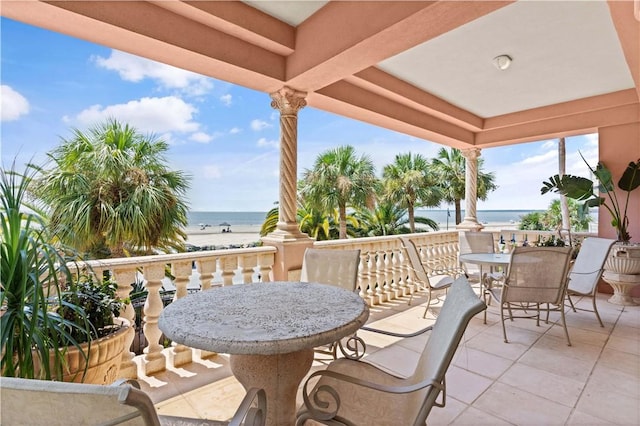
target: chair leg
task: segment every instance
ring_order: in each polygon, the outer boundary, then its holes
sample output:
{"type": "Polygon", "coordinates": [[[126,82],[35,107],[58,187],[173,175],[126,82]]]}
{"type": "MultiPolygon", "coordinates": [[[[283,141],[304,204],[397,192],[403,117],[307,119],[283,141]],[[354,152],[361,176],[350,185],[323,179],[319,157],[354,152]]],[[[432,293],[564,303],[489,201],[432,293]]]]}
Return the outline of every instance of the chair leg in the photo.
{"type": "Polygon", "coordinates": [[[599,322],[601,327],[604,327],[604,325],[597,309],[596,302],[596,298],[595,293],[592,297],[593,305],[593,309],[596,316],[599,322]]]}
{"type": "Polygon", "coordinates": [[[566,338],[567,338],[568,346],[572,346],[570,340],[566,323],[565,312],[564,314],[564,309],[560,309],[561,317],[564,330],[566,338]]]}
{"type": "Polygon", "coordinates": [[[431,288],[428,288],[428,293],[427,297],[428,297],[426,306],[425,311],[423,315],[423,319],[426,319],[427,314],[430,306],[430,304],[432,297],[432,292],[431,288]]]}
{"type": "MultiPolygon", "coordinates": [[[[501,302],[501,306],[500,310],[503,333],[505,343],[508,343],[508,339],[507,338],[505,322],[504,315],[504,304],[505,303],[501,302]]],[[[513,320],[513,318],[511,315],[511,320],[513,320]]]]}
{"type": "Polygon", "coordinates": [[[574,304],[569,294],[567,294],[567,298],[569,302],[571,307],[573,310],[573,312],[577,312],[574,304]]]}

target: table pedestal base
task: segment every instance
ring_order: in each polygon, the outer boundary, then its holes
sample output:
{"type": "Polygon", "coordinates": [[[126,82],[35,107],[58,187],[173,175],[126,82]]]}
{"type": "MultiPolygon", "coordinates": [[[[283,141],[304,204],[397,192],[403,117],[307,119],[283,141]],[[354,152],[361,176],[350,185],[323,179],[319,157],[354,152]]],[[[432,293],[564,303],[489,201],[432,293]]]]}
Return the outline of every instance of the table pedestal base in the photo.
{"type": "Polygon", "coordinates": [[[604,281],[608,283],[612,286],[614,293],[612,297],[608,299],[609,303],[620,305],[637,305],[637,304],[630,295],[631,289],[637,285],[640,285],[640,274],[621,274],[605,271],[602,277],[604,281]]]}
{"type": "Polygon", "coordinates": [[[246,389],[253,387],[264,388],[267,398],[267,414],[266,425],[271,426],[291,426],[295,424],[297,390],[301,381],[308,372],[312,364],[314,353],[312,348],[291,353],[268,355],[230,355],[230,366],[233,374],[246,389]]]}

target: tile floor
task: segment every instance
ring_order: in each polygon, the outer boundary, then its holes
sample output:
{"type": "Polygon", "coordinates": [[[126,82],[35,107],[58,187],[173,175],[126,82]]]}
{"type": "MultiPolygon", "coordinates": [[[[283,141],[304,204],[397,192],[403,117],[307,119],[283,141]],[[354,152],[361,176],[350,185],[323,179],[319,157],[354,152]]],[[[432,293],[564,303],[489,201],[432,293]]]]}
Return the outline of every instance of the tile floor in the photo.
{"type": "MultiPolygon", "coordinates": [[[[486,325],[481,314],[472,319],[447,374],[447,394],[446,407],[433,409],[428,419],[428,425],[640,425],[640,306],[619,306],[606,302],[609,295],[599,294],[598,307],[605,326],[601,329],[593,313],[567,311],[567,320],[572,346],[567,346],[559,315],[552,316],[550,323],[538,326],[530,319],[517,319],[506,324],[509,343],[504,343],[498,310],[494,303],[488,310],[486,325]]],[[[206,360],[197,359],[183,368],[169,370],[156,376],[139,378],[143,388],[150,394],[161,414],[224,420],[232,416],[244,394],[243,388],[230,373],[227,355],[218,355],[206,360]]],[[[429,333],[409,339],[394,338],[361,330],[359,334],[367,343],[367,360],[409,374],[429,333]]],[[[431,311],[427,319],[422,319],[424,298],[415,297],[411,307],[407,305],[408,297],[371,308],[369,325],[404,333],[414,331],[434,322],[431,311]]],[[[317,360],[311,370],[323,368],[326,363],[317,360]]],[[[581,300],[577,306],[591,307],[591,300],[581,300]]]]}

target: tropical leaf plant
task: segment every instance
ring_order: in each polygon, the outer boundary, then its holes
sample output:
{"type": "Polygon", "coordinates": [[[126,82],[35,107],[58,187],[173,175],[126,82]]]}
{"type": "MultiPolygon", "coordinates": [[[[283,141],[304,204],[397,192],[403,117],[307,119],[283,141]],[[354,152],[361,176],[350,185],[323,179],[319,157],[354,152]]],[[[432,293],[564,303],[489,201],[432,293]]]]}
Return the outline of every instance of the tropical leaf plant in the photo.
{"type": "Polygon", "coordinates": [[[584,214],[592,207],[604,206],[611,215],[611,224],[617,232],[618,240],[627,243],[632,239],[628,232],[629,220],[627,212],[631,192],[640,187],[640,160],[629,162],[617,183],[617,188],[627,193],[622,205],[616,192],[612,173],[604,163],[598,162],[595,168],[589,165],[585,158],[580,154],[583,160],[597,180],[597,184],[587,178],[566,174],[562,176],[555,175],[544,181],[541,190],[541,195],[550,192],[563,194],[568,197],[584,202],[580,214],[584,214]]]}
{"type": "Polygon", "coordinates": [[[3,376],[61,380],[65,367],[65,354],[69,347],[75,347],[86,357],[76,336],[89,336],[90,326],[84,310],[71,302],[62,299],[63,284],[72,282],[74,278],[68,266],[69,259],[65,254],[64,248],[52,242],[57,240],[49,233],[47,221],[35,211],[26,207],[27,195],[36,170],[28,165],[22,174],[15,171],[15,162],[9,171],[3,168],[0,174],[0,192],[1,196],[0,221],[1,230],[0,237],[0,333],[1,372],[3,376]],[[71,321],[58,313],[60,308],[73,312],[75,320],[71,321]]]}

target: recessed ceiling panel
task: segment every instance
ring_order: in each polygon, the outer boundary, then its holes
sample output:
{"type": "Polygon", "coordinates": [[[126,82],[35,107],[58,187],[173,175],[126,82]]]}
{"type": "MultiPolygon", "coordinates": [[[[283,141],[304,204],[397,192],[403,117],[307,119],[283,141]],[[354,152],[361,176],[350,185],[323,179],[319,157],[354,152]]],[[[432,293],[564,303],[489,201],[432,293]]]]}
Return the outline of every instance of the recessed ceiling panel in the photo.
{"type": "Polygon", "coordinates": [[[605,1],[520,1],[382,62],[378,66],[385,71],[420,88],[484,118],[631,88],[634,84],[627,65],[605,1]],[[492,61],[497,55],[509,55],[513,61],[506,70],[499,70],[492,61]]]}
{"type": "Polygon", "coordinates": [[[317,0],[301,1],[274,1],[246,0],[245,3],[293,26],[297,26],[326,4],[329,0],[315,1],[317,0]]]}

